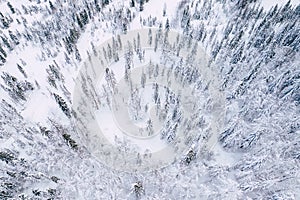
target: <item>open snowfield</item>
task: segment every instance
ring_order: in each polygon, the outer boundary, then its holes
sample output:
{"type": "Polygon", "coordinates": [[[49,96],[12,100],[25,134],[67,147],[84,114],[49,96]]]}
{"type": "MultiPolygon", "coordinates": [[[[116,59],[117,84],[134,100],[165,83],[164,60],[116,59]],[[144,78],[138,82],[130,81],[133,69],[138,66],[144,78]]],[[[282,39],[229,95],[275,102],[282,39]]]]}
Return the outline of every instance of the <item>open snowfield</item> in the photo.
{"type": "MultiPolygon", "coordinates": [[[[178,77],[174,77],[172,70],[175,62],[179,62],[181,59],[185,60],[189,56],[188,52],[193,50],[182,50],[178,56],[175,56],[176,52],[171,52],[164,53],[161,47],[155,51],[154,36],[153,39],[153,44],[149,44],[149,39],[148,34],[150,30],[155,34],[159,33],[159,29],[140,29],[129,33],[120,38],[124,45],[129,41],[128,45],[132,45],[135,40],[140,40],[140,47],[143,54],[139,60],[138,56],[133,56],[131,65],[133,68],[130,73],[130,85],[124,76],[124,67],[126,64],[126,54],[129,48],[125,46],[123,51],[118,52],[119,56],[118,61],[112,63],[108,59],[106,66],[101,59],[106,56],[101,51],[109,45],[105,43],[98,48],[98,57],[91,58],[79,74],[85,74],[84,77],[94,77],[95,80],[90,80],[90,86],[100,93],[95,96],[103,97],[108,96],[107,92],[99,92],[108,85],[107,91],[111,87],[114,93],[111,98],[110,113],[107,109],[107,106],[90,106],[93,100],[86,99],[86,95],[80,90],[87,87],[85,82],[81,82],[81,77],[78,78],[73,102],[75,108],[82,109],[81,103],[85,102],[87,112],[93,116],[87,117],[85,114],[80,117],[79,122],[86,121],[86,123],[80,124],[80,129],[87,135],[86,144],[104,163],[120,170],[130,171],[140,169],[145,169],[159,168],[178,159],[194,145],[199,142],[197,151],[205,147],[199,147],[205,145],[210,151],[217,142],[217,134],[222,126],[223,114],[222,106],[224,101],[221,93],[215,88],[218,83],[217,77],[208,65],[208,58],[201,46],[196,49],[195,61],[197,69],[203,76],[203,86],[209,82],[212,86],[208,86],[208,91],[211,98],[207,96],[191,98],[191,94],[197,95],[191,85],[183,86],[178,77]],[[160,115],[162,111],[153,99],[155,94],[153,87],[156,83],[161,89],[168,88],[172,91],[180,95],[181,109],[183,109],[182,121],[186,121],[192,118],[195,114],[194,110],[205,109],[209,109],[212,115],[205,114],[209,124],[208,128],[203,130],[203,138],[207,137],[205,134],[209,135],[205,142],[199,141],[200,137],[194,138],[193,142],[190,137],[200,130],[184,125],[180,125],[174,133],[176,135],[175,140],[168,144],[167,142],[161,139],[165,128],[166,119],[161,119],[160,115]],[[141,106],[140,113],[141,119],[134,121],[133,112],[135,111],[130,111],[131,87],[141,90],[141,106]],[[108,69],[114,73],[115,86],[110,86],[108,81],[105,77],[108,69]],[[115,149],[122,148],[119,143],[123,145],[129,144],[129,151],[126,151],[121,154],[115,149]],[[141,164],[136,164],[135,156],[145,156],[141,164]],[[203,103],[212,100],[210,108],[203,107],[203,103]],[[149,133],[147,122],[151,119],[152,129],[149,133]],[[144,84],[141,84],[141,77],[145,76],[144,84]],[[190,134],[186,134],[186,129],[192,129],[190,134]],[[150,111],[143,111],[146,105],[150,111]],[[160,55],[169,56],[168,60],[160,55]],[[107,146],[107,150],[103,151],[103,146],[107,146]],[[119,158],[117,160],[113,155],[114,154],[119,158]],[[149,65],[153,69],[149,71],[149,65]],[[85,127],[91,127],[88,131],[85,127]],[[210,132],[204,134],[206,130],[210,132]],[[186,143],[189,139],[190,144],[186,143]],[[92,124],[92,120],[96,120],[92,124]],[[143,119],[148,116],[149,118],[143,119]]],[[[176,41],[181,40],[177,32],[172,31],[168,33],[168,45],[176,45],[176,41]]],[[[163,90],[157,95],[162,98],[167,94],[163,90]]]]}

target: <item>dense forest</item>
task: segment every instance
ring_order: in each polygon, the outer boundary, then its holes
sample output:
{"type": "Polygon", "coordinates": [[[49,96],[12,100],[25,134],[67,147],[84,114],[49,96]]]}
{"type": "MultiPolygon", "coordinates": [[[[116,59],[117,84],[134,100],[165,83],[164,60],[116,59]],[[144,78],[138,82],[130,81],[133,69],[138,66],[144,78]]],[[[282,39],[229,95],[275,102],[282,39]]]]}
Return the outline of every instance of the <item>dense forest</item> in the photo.
{"type": "Polygon", "coordinates": [[[127,0],[81,0],[77,1],[55,0],[33,0],[19,1],[1,0],[0,8],[0,199],[213,199],[299,199],[300,143],[300,4],[289,0],[266,9],[259,0],[196,0],[187,1],[127,0]]]}

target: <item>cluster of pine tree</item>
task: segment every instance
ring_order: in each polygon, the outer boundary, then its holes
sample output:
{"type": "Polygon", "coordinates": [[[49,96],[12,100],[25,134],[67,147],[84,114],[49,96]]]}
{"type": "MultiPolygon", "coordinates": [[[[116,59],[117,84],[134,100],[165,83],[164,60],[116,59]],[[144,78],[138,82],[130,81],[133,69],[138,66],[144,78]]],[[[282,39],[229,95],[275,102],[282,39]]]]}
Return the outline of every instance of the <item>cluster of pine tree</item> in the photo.
{"type": "Polygon", "coordinates": [[[296,171],[289,164],[299,158],[299,153],[295,153],[294,149],[300,147],[295,142],[297,137],[294,133],[299,132],[299,125],[294,126],[298,113],[294,110],[299,110],[299,49],[300,45],[299,28],[299,15],[300,5],[292,5],[290,0],[281,7],[277,5],[266,11],[255,1],[210,1],[196,1],[185,5],[180,11],[179,19],[184,33],[204,44],[211,55],[210,63],[217,66],[222,79],[221,90],[226,93],[228,113],[232,113],[227,119],[224,129],[219,138],[220,142],[225,149],[231,152],[244,152],[245,156],[236,167],[239,171],[237,175],[243,194],[251,198],[288,198],[293,196],[288,186],[294,179],[292,174],[296,171]],[[229,8],[223,12],[229,20],[223,20],[227,23],[224,28],[214,21],[216,17],[216,5],[229,8]],[[286,175],[282,175],[279,169],[283,164],[287,170],[286,175]],[[278,182],[266,175],[277,176],[278,182]],[[262,186],[272,181],[278,184],[262,186]],[[277,154],[277,158],[267,156],[271,154],[277,154]],[[273,145],[272,150],[266,146],[273,145]],[[258,176],[264,179],[257,180],[258,176]],[[285,178],[290,176],[291,180],[285,178]]]}

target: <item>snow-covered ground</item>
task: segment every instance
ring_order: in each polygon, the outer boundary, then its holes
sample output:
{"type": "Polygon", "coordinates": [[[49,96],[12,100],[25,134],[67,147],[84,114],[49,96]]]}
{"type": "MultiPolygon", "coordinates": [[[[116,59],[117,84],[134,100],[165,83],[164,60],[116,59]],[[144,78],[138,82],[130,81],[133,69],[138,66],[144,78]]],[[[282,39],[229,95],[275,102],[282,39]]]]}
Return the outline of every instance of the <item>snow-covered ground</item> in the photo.
{"type": "Polygon", "coordinates": [[[299,174],[299,63],[299,0],[291,0],[289,7],[286,0],[232,1],[192,1],[150,0],[141,6],[136,0],[134,7],[131,0],[115,0],[102,5],[100,1],[16,1],[2,0],[0,4],[0,99],[0,199],[136,199],[137,194],[130,186],[140,180],[146,192],[138,198],[145,199],[300,199],[299,174]],[[133,51],[133,59],[131,63],[131,84],[124,75],[128,57],[125,53],[129,40],[134,50],[138,44],[137,33],[139,33],[143,52],[133,51]],[[157,50],[154,51],[156,30],[160,26],[164,30],[169,22],[170,28],[169,39],[173,41],[170,47],[163,47],[160,40],[157,50]],[[188,85],[189,63],[195,63],[191,67],[199,70],[200,75],[195,83],[188,85]],[[117,62],[107,58],[113,48],[119,48],[117,62]],[[148,42],[148,27],[154,27],[152,33],[152,46],[148,42]],[[107,78],[106,69],[114,73],[116,83],[107,78]],[[197,39],[197,55],[191,52],[197,39]],[[72,46],[74,52],[68,52],[67,44],[72,46]],[[145,74],[146,79],[144,88],[141,81],[145,74]],[[117,47],[112,42],[112,36],[117,43],[117,47]],[[182,51],[176,52],[181,44],[182,51]],[[177,33],[182,40],[177,41],[177,33]],[[180,57],[184,66],[180,67],[180,57]],[[272,9],[278,3],[277,10],[272,9]],[[118,36],[122,44],[120,48],[118,36]],[[196,157],[188,157],[194,153],[196,157]]]}
{"type": "MultiPolygon", "coordinates": [[[[77,90],[75,90],[73,102],[75,109],[81,110],[82,102],[86,102],[88,111],[92,116],[95,111],[95,116],[88,117],[85,115],[80,116],[79,122],[86,121],[86,123],[81,124],[79,129],[85,132],[86,144],[100,159],[105,161],[104,163],[110,165],[109,159],[114,158],[112,155],[116,148],[120,148],[118,142],[122,141],[129,144],[134,147],[129,151],[124,153],[131,156],[129,157],[123,155],[118,159],[118,163],[112,162],[114,168],[125,170],[158,168],[179,158],[189,149],[191,144],[182,143],[189,139],[184,126],[178,128],[174,142],[169,144],[165,141],[161,139],[165,124],[156,113],[162,111],[155,111],[156,104],[153,99],[154,92],[153,88],[153,84],[158,84],[160,88],[166,87],[179,94],[183,107],[183,111],[182,120],[188,120],[195,114],[194,109],[206,102],[208,97],[204,97],[202,101],[199,97],[191,98],[191,94],[195,92],[191,86],[183,87],[171,71],[175,66],[173,62],[179,62],[181,59],[186,60],[189,55],[188,50],[182,50],[178,56],[175,56],[176,52],[171,52],[165,56],[170,56],[169,61],[160,55],[164,55],[163,51],[160,46],[156,52],[154,50],[154,38],[152,44],[149,45],[148,31],[151,30],[154,35],[158,33],[159,29],[142,29],[130,32],[126,35],[120,37],[123,44],[127,41],[133,45],[139,34],[140,40],[140,47],[143,52],[143,56],[142,60],[138,58],[138,54],[133,56],[131,65],[133,68],[130,73],[130,82],[129,86],[124,76],[124,67],[126,64],[126,56],[121,55],[125,55],[127,47],[123,47],[124,50],[118,51],[119,57],[117,62],[106,61],[102,64],[100,58],[106,57],[102,50],[109,45],[105,43],[98,47],[98,55],[86,64],[79,74],[85,74],[86,77],[95,77],[90,82],[88,87],[95,87],[98,92],[97,96],[103,97],[108,95],[107,92],[99,92],[104,88],[110,89],[106,76],[107,74],[106,70],[113,72],[116,83],[113,90],[118,91],[112,97],[110,106],[112,109],[111,113],[107,111],[107,106],[95,109],[100,106],[87,106],[89,101],[80,89],[87,87],[79,76],[77,80],[77,90]],[[144,118],[147,112],[143,111],[146,104],[151,111],[152,109],[152,114],[148,119],[144,119],[144,127],[139,119],[136,123],[130,111],[131,86],[140,90],[141,100],[141,114],[144,118]],[[144,155],[150,154],[149,161],[145,157],[141,166],[136,164],[135,160],[129,161],[134,157],[139,154],[144,155]],[[151,119],[153,133],[149,133],[147,129],[147,121],[151,119]],[[153,72],[149,72],[149,65],[158,68],[157,75],[153,72]],[[141,81],[144,72],[145,76],[145,88],[142,88],[141,81]],[[112,146],[105,151],[102,151],[102,146],[112,146]],[[91,123],[94,117],[98,126],[91,123]],[[86,129],[89,125],[92,129],[86,130],[86,129]],[[166,71],[166,75],[162,72],[166,71]],[[131,150],[134,155],[131,155],[131,150]],[[98,127],[102,130],[95,128],[98,127]]],[[[223,97],[216,87],[219,83],[217,77],[212,70],[208,67],[207,56],[200,45],[197,50],[195,64],[199,73],[203,74],[203,84],[211,83],[209,87],[209,92],[212,97],[212,105],[209,109],[213,114],[209,120],[210,135],[208,141],[204,144],[209,151],[217,143],[218,133],[222,126],[223,111],[222,106],[223,97]]],[[[170,45],[176,44],[178,33],[171,30],[168,35],[170,45]]],[[[167,94],[161,91],[159,97],[163,97],[167,94]]],[[[102,102],[106,100],[102,97],[102,102]]],[[[199,147],[199,151],[204,147],[199,147]]]]}
{"type": "MultiPolygon", "coordinates": [[[[265,10],[269,10],[273,7],[277,5],[280,7],[280,6],[284,6],[288,1],[289,0],[260,0],[258,1],[262,3],[261,4],[265,10]]],[[[295,6],[296,6],[300,4],[300,1],[298,0],[290,0],[291,4],[295,6]]]]}

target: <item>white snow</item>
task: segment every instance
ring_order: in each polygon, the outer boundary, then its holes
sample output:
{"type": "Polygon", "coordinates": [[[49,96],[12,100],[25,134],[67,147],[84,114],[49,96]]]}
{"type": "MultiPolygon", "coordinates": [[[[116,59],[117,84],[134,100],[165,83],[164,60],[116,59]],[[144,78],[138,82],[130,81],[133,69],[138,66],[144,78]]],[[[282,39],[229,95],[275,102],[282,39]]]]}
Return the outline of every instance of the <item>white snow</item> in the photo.
{"type": "MultiPolygon", "coordinates": [[[[140,77],[142,70],[147,74],[146,68],[151,60],[161,68],[169,69],[172,64],[160,62],[162,53],[161,48],[155,53],[152,47],[147,46],[147,28],[142,23],[150,17],[157,18],[156,28],[160,22],[164,26],[167,19],[172,23],[179,11],[178,3],[182,2],[191,5],[192,1],[172,0],[151,0],[144,5],[143,12],[135,12],[136,17],[129,26],[129,35],[121,35],[123,46],[140,32],[145,53],[142,63],[136,55],[133,60],[133,82],[140,92],[142,105],[148,104],[148,110],[142,113],[140,119],[134,120],[130,105],[129,89],[124,80],[124,52],[120,53],[120,62],[107,63],[102,54],[102,48],[109,43],[112,36],[117,34],[110,25],[110,19],[102,20],[102,16],[95,16],[86,27],[77,44],[82,60],[87,62],[87,73],[84,69],[84,62],[78,62],[71,55],[72,64],[66,64],[64,56],[64,48],[48,47],[51,51],[57,53],[56,57],[42,57],[46,49],[21,40],[21,44],[9,53],[5,65],[0,67],[0,72],[7,72],[21,80],[28,80],[35,85],[35,81],[41,85],[39,89],[36,85],[34,90],[26,93],[27,103],[14,105],[29,125],[41,125],[49,128],[49,118],[53,119],[63,126],[71,129],[68,119],[61,110],[51,94],[56,93],[63,97],[69,106],[74,105],[74,109],[84,103],[81,111],[88,117],[75,122],[78,129],[67,132],[80,146],[78,151],[74,151],[66,145],[61,137],[65,130],[57,132],[58,142],[38,134],[32,139],[14,131],[13,126],[4,125],[5,132],[9,133],[6,139],[0,138],[0,150],[11,149],[19,152],[19,157],[33,163],[28,170],[43,172],[37,182],[24,183],[24,193],[32,196],[32,188],[46,191],[50,188],[57,188],[62,191],[63,199],[131,199],[134,195],[128,187],[138,179],[143,179],[146,190],[145,198],[158,199],[178,198],[183,199],[218,199],[240,199],[244,198],[241,186],[236,180],[236,172],[234,167],[246,153],[228,153],[217,141],[225,122],[238,116],[241,106],[236,103],[228,104],[226,113],[223,113],[225,104],[223,92],[218,89],[220,76],[215,75],[213,66],[208,70],[205,64],[207,60],[198,63],[205,83],[210,82],[207,93],[196,95],[191,88],[185,88],[177,83],[173,76],[166,76],[158,78],[147,78],[145,89],[140,86],[140,77]],[[182,115],[190,119],[198,104],[200,108],[198,115],[203,114],[209,125],[205,130],[193,130],[192,135],[210,133],[208,140],[202,139],[195,148],[198,153],[213,153],[211,158],[206,159],[205,155],[197,155],[197,161],[187,166],[177,165],[176,161],[184,157],[191,144],[185,144],[185,126],[179,129],[176,143],[168,143],[160,138],[160,134],[165,124],[156,114],[156,106],[153,100],[153,82],[168,87],[177,94],[182,93],[182,115]],[[102,104],[96,109],[93,103],[75,95],[84,95],[81,90],[83,85],[76,78],[81,73],[92,78],[102,104]],[[114,72],[118,83],[119,93],[112,96],[115,101],[110,109],[104,100],[102,86],[106,84],[103,71],[107,67],[114,72]],[[47,84],[47,67],[53,63],[53,59],[57,62],[61,72],[64,76],[64,82],[56,89],[47,84]],[[95,45],[100,55],[88,63],[87,50],[92,56],[91,42],[95,45]],[[149,136],[146,130],[148,118],[152,120],[154,133],[149,136]],[[70,100],[62,93],[61,85],[65,86],[74,98],[70,100]],[[22,65],[28,75],[27,79],[17,70],[16,64],[22,65]],[[52,175],[60,176],[61,180],[58,184],[48,179],[52,175]],[[30,142],[25,149],[21,148],[17,140],[30,142]],[[162,16],[164,5],[166,5],[166,16],[162,16]],[[105,65],[99,65],[101,59],[105,65]],[[211,102],[209,106],[202,105],[211,102]],[[210,97],[212,101],[205,101],[210,97]],[[198,150],[204,148],[205,152],[198,150]],[[26,64],[21,64],[23,59],[26,64]],[[137,161],[141,162],[139,167],[137,161]]],[[[192,20],[191,25],[195,28],[203,21],[208,35],[215,27],[217,33],[222,32],[230,20],[225,12],[230,12],[220,1],[214,2],[211,19],[205,20],[192,20]]],[[[12,16],[14,20],[9,30],[23,32],[25,27],[21,24],[17,24],[16,19],[22,21],[19,15],[11,13],[6,4],[9,0],[2,0],[0,4],[0,9],[3,14],[12,16]]],[[[35,22],[51,21],[53,16],[44,13],[24,14],[30,28],[35,22]]],[[[18,1],[10,1],[15,8],[23,12],[21,5],[32,6],[39,4],[43,7],[48,7],[49,1],[18,1]]],[[[129,1],[117,0],[105,7],[103,13],[108,15],[115,9],[129,5],[129,1]]],[[[288,0],[258,0],[265,10],[270,10],[274,5],[284,6],[288,0]]],[[[265,183],[259,175],[257,184],[276,185],[279,177],[265,183]]],[[[0,97],[13,105],[14,101],[0,88],[0,97]]],[[[68,8],[69,1],[52,0],[58,4],[63,4],[62,9],[68,8]]],[[[299,200],[300,194],[295,191],[291,191],[291,197],[299,200]]],[[[281,124],[276,124],[276,128],[282,132],[287,131],[281,124]]],[[[299,6],[300,0],[291,0],[292,7],[299,6]]],[[[202,46],[196,56],[206,56],[202,46]]],[[[268,129],[268,124],[272,124],[271,115],[264,126],[268,129]]],[[[218,34],[214,40],[220,41],[224,35],[218,34]]],[[[9,34],[7,29],[1,29],[0,34],[9,34]]],[[[165,90],[160,88],[160,96],[165,96],[165,90]]],[[[179,56],[186,57],[188,52],[181,52],[179,56]]],[[[6,166],[3,161],[4,170],[0,173],[5,174],[6,166]]],[[[272,163],[266,163],[267,167],[272,168],[272,163]]],[[[76,4],[81,5],[83,1],[76,1],[76,4]]],[[[206,49],[210,54],[210,44],[206,49]]],[[[176,37],[171,34],[171,41],[176,37]]],[[[176,63],[178,58],[171,58],[176,63]]],[[[137,6],[131,10],[139,10],[137,6]]],[[[153,30],[153,43],[155,38],[153,30]]],[[[30,174],[30,179],[35,176],[30,174]]],[[[181,32],[178,28],[175,32],[181,32]]]]}
{"type": "MultiPolygon", "coordinates": [[[[289,0],[260,0],[261,4],[264,8],[265,10],[269,10],[273,7],[277,5],[280,7],[280,6],[284,6],[288,1],[289,0]]],[[[296,6],[300,4],[300,0],[291,0],[291,4],[294,6],[296,6]]]]}

